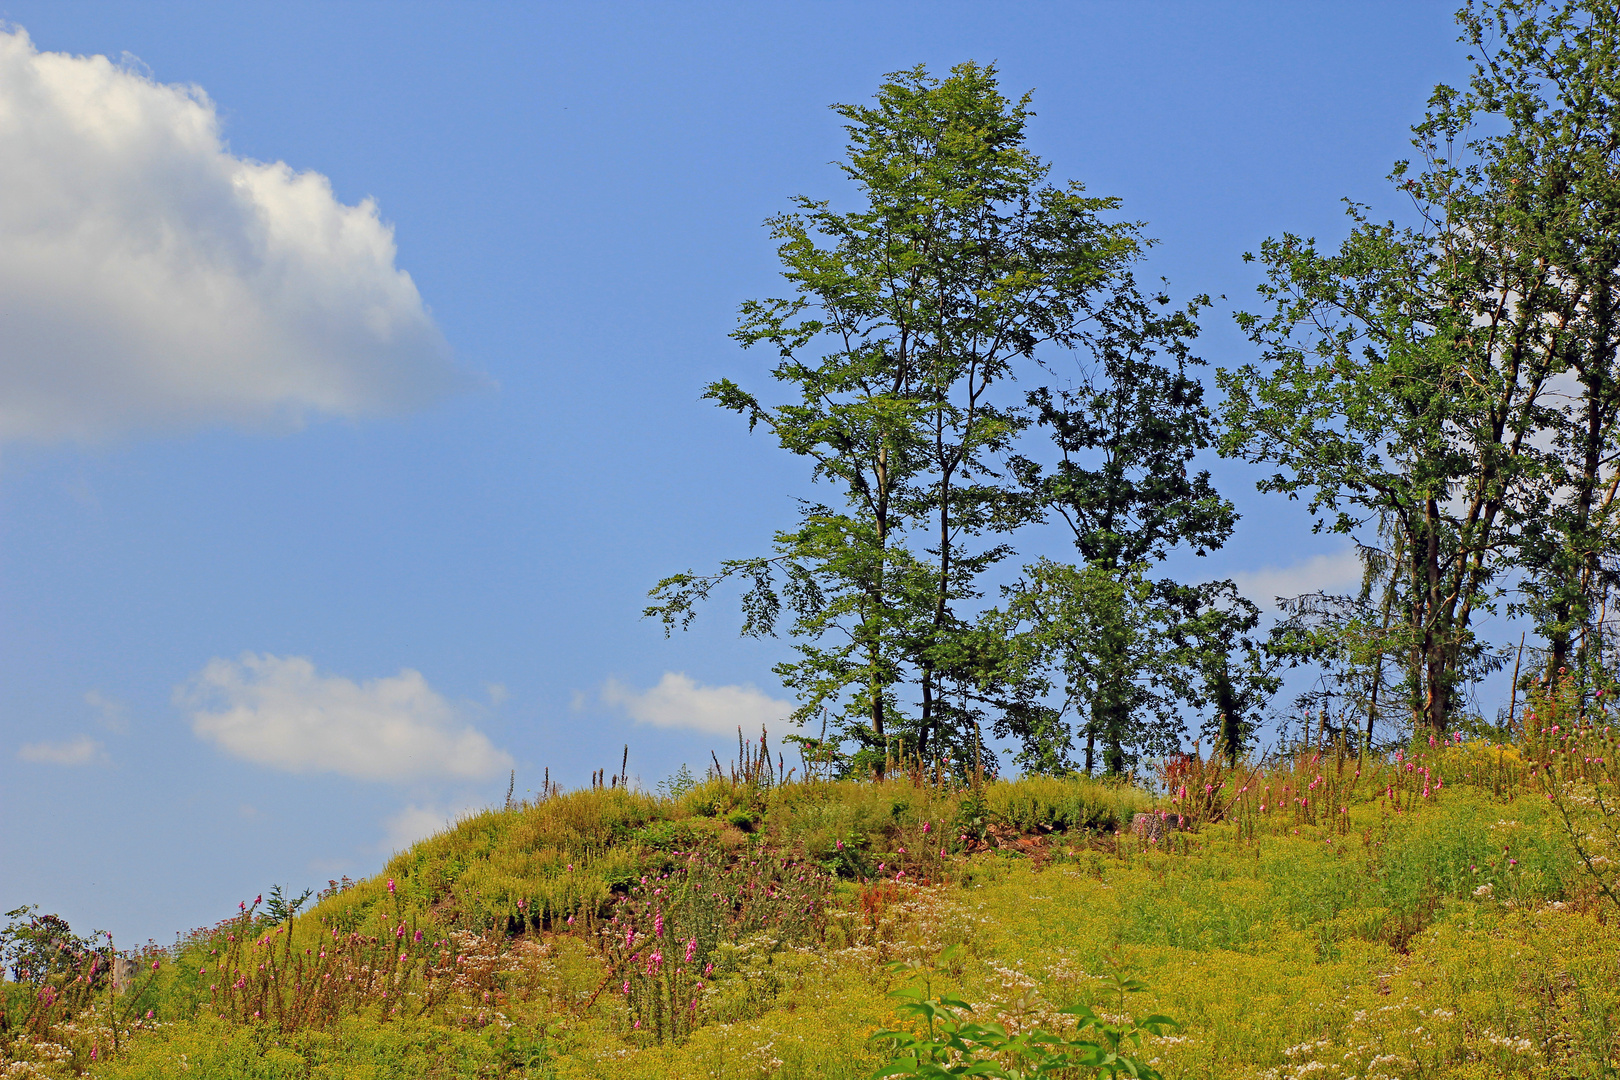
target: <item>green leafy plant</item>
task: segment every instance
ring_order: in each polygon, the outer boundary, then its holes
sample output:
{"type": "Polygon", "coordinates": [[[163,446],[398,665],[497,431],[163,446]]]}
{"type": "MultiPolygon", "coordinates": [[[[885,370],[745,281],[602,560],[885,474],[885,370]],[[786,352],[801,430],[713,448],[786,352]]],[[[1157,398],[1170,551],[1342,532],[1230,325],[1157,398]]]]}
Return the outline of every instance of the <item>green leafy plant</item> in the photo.
{"type": "MultiPolygon", "coordinates": [[[[871,1074],[873,1078],[904,1076],[936,1078],[967,1076],[1004,1078],[1008,1080],[1069,1074],[1074,1070],[1085,1070],[1084,1075],[1160,1080],[1161,1074],[1134,1056],[1140,1050],[1143,1032],[1160,1035],[1180,1027],[1171,1017],[1156,1014],[1121,1024],[1106,1019],[1089,1006],[1080,1003],[1058,1011],[1076,1019],[1076,1031],[1067,1035],[1036,1028],[1015,1034],[999,1023],[982,1023],[964,1018],[974,1007],[956,995],[934,992],[929,971],[914,963],[895,963],[890,970],[919,972],[918,979],[888,995],[900,1002],[900,1011],[918,1020],[920,1031],[879,1030],[872,1039],[889,1047],[890,1060],[871,1074]]],[[[1122,1009],[1125,995],[1147,989],[1140,981],[1117,972],[1104,981],[1118,994],[1122,1009]]],[[[940,954],[941,961],[955,961],[960,947],[952,945],[940,954]]]]}
{"type": "Polygon", "coordinates": [[[306,889],[297,898],[284,893],[281,885],[273,885],[270,891],[270,897],[265,906],[265,913],[274,923],[290,922],[312,895],[312,890],[306,889]]]}
{"type": "Polygon", "coordinates": [[[699,783],[687,764],[683,763],[677,772],[658,783],[657,787],[660,794],[668,798],[679,798],[695,787],[699,783]]]}
{"type": "Polygon", "coordinates": [[[961,800],[954,824],[963,842],[972,841],[982,842],[988,834],[989,826],[995,822],[995,815],[989,807],[981,791],[972,791],[961,800]]]}

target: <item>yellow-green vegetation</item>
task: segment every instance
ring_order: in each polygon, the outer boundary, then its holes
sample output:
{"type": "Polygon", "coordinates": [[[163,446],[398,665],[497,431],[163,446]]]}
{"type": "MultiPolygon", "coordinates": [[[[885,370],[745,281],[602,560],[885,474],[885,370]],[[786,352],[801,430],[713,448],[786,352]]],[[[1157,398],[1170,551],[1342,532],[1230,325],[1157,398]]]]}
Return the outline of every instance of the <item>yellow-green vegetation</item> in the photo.
{"type": "MultiPolygon", "coordinates": [[[[1272,768],[1231,770],[1184,758],[1159,794],[1082,778],[1030,778],[966,789],[910,780],[764,785],[713,779],[664,798],[616,789],[580,791],[474,817],[394,858],[382,873],[281,922],[251,910],[190,938],[118,996],[108,987],[71,1017],[40,1008],[37,988],[7,982],[4,1076],[193,1077],[869,1077],[886,1059],[873,1033],[914,1023],[896,992],[917,977],[973,1006],[961,1021],[1072,1033],[1071,1005],[1089,1005],[1105,1025],[1163,1013],[1182,1025],[1144,1039],[1140,1056],[1166,1077],[1599,1077],[1620,1069],[1620,942],[1603,876],[1610,859],[1589,777],[1549,777],[1510,748],[1477,744],[1412,750],[1385,762],[1339,753],[1305,755],[1272,768]],[[1127,973],[1149,985],[1140,995],[1115,992],[1127,973]],[[1150,812],[1162,828],[1132,832],[1135,813],[1150,812]]],[[[1558,745],[1567,760],[1606,761],[1610,739],[1592,730],[1558,745]]]]}

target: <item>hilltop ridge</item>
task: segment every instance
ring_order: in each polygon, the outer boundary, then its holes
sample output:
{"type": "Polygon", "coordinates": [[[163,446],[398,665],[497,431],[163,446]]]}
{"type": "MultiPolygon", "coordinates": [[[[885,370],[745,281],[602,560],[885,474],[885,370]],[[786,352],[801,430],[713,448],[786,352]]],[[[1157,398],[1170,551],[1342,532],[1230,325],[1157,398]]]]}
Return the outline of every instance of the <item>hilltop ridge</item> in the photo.
{"type": "Polygon", "coordinates": [[[1162,793],[1079,777],[950,784],[922,776],[769,785],[717,777],[660,795],[615,787],[566,792],[473,815],[395,856],[378,876],[327,893],[296,915],[255,904],[156,961],[117,1002],[117,1049],[99,997],[50,1020],[7,983],[8,1077],[86,1074],[104,1077],[867,1076],[885,1060],[873,1033],[906,1025],[892,992],[920,976],[1012,1030],[1073,1028],[1062,1008],[1080,1001],[1113,1019],[1165,1013],[1183,1026],[1143,1041],[1142,1060],[1167,1076],[1504,1076],[1599,1075],[1616,1060],[1616,933],[1601,882],[1586,874],[1530,764],[1510,747],[1473,743],[1375,759],[1328,751],[1241,770],[1187,757],[1162,793]],[[1128,822],[1144,811],[1165,824],[1135,836],[1128,822]],[[1148,986],[1133,996],[1108,990],[1127,976],[1148,986]]]}

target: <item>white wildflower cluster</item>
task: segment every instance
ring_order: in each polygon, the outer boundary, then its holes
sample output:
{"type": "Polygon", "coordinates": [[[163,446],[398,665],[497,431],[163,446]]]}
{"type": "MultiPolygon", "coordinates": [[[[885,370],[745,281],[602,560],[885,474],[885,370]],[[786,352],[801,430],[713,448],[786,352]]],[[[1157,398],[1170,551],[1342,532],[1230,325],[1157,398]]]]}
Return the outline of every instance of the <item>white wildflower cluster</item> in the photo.
{"type": "Polygon", "coordinates": [[[1324,1039],[1314,1042],[1300,1044],[1284,1048],[1282,1052],[1283,1056],[1291,1060],[1307,1055],[1313,1055],[1320,1050],[1328,1048],[1330,1044],[1329,1040],[1324,1039]]]}
{"type": "Polygon", "coordinates": [[[887,883],[873,901],[848,909],[828,912],[829,919],[848,946],[845,955],[850,959],[876,962],[875,973],[881,973],[881,965],[896,959],[931,959],[950,945],[968,942],[986,918],[975,915],[953,900],[946,888],[905,883],[887,883]]]}
{"type": "Polygon", "coordinates": [[[1402,1075],[1402,1070],[1409,1068],[1419,1068],[1420,1064],[1415,1060],[1407,1058],[1397,1054],[1382,1054],[1372,1058],[1368,1063],[1368,1080],[1374,1080],[1375,1075],[1374,1070],[1388,1068],[1394,1071],[1394,1075],[1389,1080],[1395,1080],[1402,1075]]]}
{"type": "Polygon", "coordinates": [[[1529,1054],[1535,1051],[1535,1044],[1528,1039],[1504,1036],[1488,1030],[1482,1030],[1478,1037],[1478,1042],[1502,1050],[1518,1054],[1529,1054]]]}
{"type": "Polygon", "coordinates": [[[1351,1014],[1342,1034],[1288,1046],[1280,1052],[1286,1064],[1265,1074],[1268,1080],[1303,1080],[1308,1076],[1320,1080],[1400,1080],[1432,1071],[1444,1056],[1441,1042],[1449,1042],[1447,1022],[1456,1019],[1453,1011],[1441,1007],[1427,1012],[1404,998],[1397,1002],[1351,1014]]]}
{"type": "Polygon", "coordinates": [[[25,1036],[6,1046],[0,1044],[0,1080],[19,1080],[73,1075],[69,1064],[74,1057],[73,1050],[62,1042],[44,1039],[30,1039],[25,1036]]]}
{"type": "Polygon", "coordinates": [[[774,1053],[776,1040],[770,1039],[763,1043],[750,1047],[742,1056],[742,1064],[747,1068],[752,1068],[761,1077],[772,1076],[783,1067],[783,1060],[774,1053]]]}
{"type": "Polygon", "coordinates": [[[1013,966],[991,962],[988,966],[988,970],[997,979],[1004,993],[1015,993],[1036,988],[1038,983],[1022,970],[1022,961],[1015,961],[1013,966]]]}
{"type": "Polygon", "coordinates": [[[1058,1007],[1043,994],[1041,983],[1022,970],[1022,963],[1016,961],[1011,965],[989,963],[987,973],[999,987],[999,993],[994,993],[991,1000],[977,1003],[970,1016],[980,1022],[994,1022],[1002,1024],[1011,1032],[1020,1033],[1038,1028],[1056,1032],[1072,1026],[1074,1019],[1059,1012],[1058,1007]]]}
{"type": "Polygon", "coordinates": [[[493,1025],[504,1030],[513,1026],[504,1009],[514,995],[529,996],[540,993],[556,996],[558,979],[553,958],[554,945],[521,938],[511,942],[498,934],[481,935],[468,931],[455,931],[449,937],[447,947],[441,955],[441,964],[450,966],[453,973],[450,988],[457,1000],[456,1007],[461,1024],[476,1027],[493,1025]]]}
{"type": "Polygon", "coordinates": [[[1058,958],[1047,966],[1046,973],[1050,996],[1067,1000],[1088,1000],[1096,994],[1103,977],[1091,973],[1073,957],[1072,950],[1060,947],[1054,950],[1058,958]]]}
{"type": "Polygon", "coordinates": [[[53,1075],[54,1070],[49,1070],[49,1066],[45,1063],[27,1060],[17,1060],[4,1065],[0,1070],[0,1080],[34,1080],[34,1078],[46,1078],[53,1075]]]}

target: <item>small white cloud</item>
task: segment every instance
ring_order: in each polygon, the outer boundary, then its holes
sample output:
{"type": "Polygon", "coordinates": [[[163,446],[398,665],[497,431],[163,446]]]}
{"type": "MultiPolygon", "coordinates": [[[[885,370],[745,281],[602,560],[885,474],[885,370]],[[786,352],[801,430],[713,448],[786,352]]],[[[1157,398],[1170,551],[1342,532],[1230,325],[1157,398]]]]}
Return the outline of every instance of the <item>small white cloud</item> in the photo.
{"type": "Polygon", "coordinates": [[[458,384],[449,351],[408,274],[396,268],[394,235],[369,198],[352,207],[338,201],[326,176],[235,156],[224,141],[215,104],[198,87],[159,84],[127,63],[37,50],[24,30],[0,31],[0,348],[0,440],[97,441],[131,431],[231,424],[255,428],[295,426],[311,415],[357,416],[408,409],[430,401],[458,384]]]}
{"type": "Polygon", "coordinates": [[[510,698],[509,690],[504,684],[491,682],[486,684],[486,691],[491,701],[492,705],[499,706],[510,698]]]}
{"type": "Polygon", "coordinates": [[[433,690],[419,672],[405,668],[398,676],[359,683],[346,678],[319,674],[309,659],[245,653],[235,662],[217,658],[175,692],[176,703],[192,708],[193,731],[235,757],[291,772],[332,772],[367,780],[403,780],[432,777],[474,780],[498,775],[513,766],[512,758],[464,721],[460,711],[433,690]]]}
{"type": "Polygon", "coordinates": [[[84,695],[84,702],[98,712],[97,724],[108,731],[118,734],[127,733],[128,726],[123,703],[110,699],[93,688],[84,695]]]}
{"type": "Polygon", "coordinates": [[[56,743],[46,742],[24,744],[18,751],[18,756],[24,761],[65,766],[83,766],[103,758],[104,745],[85,734],[69,741],[56,743]]]}
{"type": "Polygon", "coordinates": [[[685,728],[714,733],[734,732],[740,725],[747,734],[763,726],[780,729],[793,708],[791,703],[771,698],[751,685],[701,686],[683,673],[666,672],[656,686],[639,693],[610,678],[599,692],[602,702],[623,712],[634,720],[660,727],[685,728]]]}
{"type": "Polygon", "coordinates": [[[412,803],[384,821],[385,833],[383,848],[390,853],[401,851],[424,839],[442,832],[451,827],[467,810],[466,806],[455,810],[432,806],[419,806],[412,803]]]}
{"type": "Polygon", "coordinates": [[[1362,580],[1363,566],[1355,548],[1349,548],[1337,553],[1320,555],[1285,566],[1272,566],[1253,571],[1235,573],[1231,576],[1242,594],[1264,607],[1275,607],[1276,598],[1290,598],[1318,591],[1341,592],[1356,589],[1362,580]]]}

